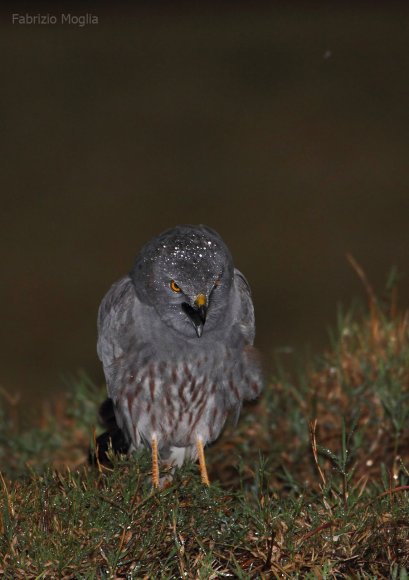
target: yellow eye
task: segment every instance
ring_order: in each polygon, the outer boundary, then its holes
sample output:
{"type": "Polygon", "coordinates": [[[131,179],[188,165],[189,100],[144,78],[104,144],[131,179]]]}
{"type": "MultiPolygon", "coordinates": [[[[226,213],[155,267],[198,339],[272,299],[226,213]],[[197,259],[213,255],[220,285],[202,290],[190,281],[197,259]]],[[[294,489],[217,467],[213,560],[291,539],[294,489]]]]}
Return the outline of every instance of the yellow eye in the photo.
{"type": "Polygon", "coordinates": [[[181,288],[176,284],[174,280],[171,280],[170,285],[171,288],[173,292],[177,292],[177,293],[181,291],[181,288]]]}

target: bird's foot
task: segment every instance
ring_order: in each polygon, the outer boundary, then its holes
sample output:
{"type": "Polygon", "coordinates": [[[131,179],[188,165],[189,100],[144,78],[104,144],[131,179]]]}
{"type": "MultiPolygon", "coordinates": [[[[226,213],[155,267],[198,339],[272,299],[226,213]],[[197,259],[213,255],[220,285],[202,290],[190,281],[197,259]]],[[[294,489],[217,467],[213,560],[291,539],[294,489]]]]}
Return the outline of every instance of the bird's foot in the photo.
{"type": "Polygon", "coordinates": [[[157,441],[156,437],[153,437],[151,442],[152,460],[152,486],[155,488],[159,488],[160,481],[159,480],[159,476],[158,453],[158,448],[157,441]]]}
{"type": "Polygon", "coordinates": [[[198,437],[196,443],[197,450],[198,454],[199,464],[202,484],[209,486],[210,484],[206,466],[206,464],[204,452],[203,441],[201,437],[198,437]]]}

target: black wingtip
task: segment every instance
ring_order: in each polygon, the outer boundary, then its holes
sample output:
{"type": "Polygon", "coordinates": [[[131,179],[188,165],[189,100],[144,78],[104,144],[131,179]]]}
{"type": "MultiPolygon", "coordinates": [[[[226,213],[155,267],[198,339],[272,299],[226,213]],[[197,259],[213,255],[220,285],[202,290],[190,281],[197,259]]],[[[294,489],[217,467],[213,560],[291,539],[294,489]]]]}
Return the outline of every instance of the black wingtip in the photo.
{"type": "Polygon", "coordinates": [[[99,464],[106,466],[111,466],[112,464],[108,456],[110,451],[116,454],[127,454],[130,446],[122,431],[118,426],[115,417],[113,401],[108,398],[100,405],[99,413],[100,419],[103,425],[107,430],[96,438],[96,449],[89,449],[88,458],[89,464],[94,466],[99,464]]]}

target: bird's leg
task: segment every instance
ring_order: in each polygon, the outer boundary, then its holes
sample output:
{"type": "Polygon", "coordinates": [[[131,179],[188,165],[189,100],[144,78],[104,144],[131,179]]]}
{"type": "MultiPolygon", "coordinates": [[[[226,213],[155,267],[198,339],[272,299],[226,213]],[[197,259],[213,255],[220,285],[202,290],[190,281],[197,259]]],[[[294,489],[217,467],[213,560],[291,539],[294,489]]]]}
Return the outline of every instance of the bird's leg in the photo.
{"type": "Polygon", "coordinates": [[[159,477],[158,454],[158,448],[156,436],[153,436],[151,443],[152,461],[152,484],[154,488],[158,488],[159,486],[159,477]]]}
{"type": "Polygon", "coordinates": [[[207,471],[206,465],[203,445],[203,441],[201,437],[198,437],[196,442],[199,462],[200,471],[201,475],[201,480],[204,485],[209,486],[210,484],[207,471]]]}

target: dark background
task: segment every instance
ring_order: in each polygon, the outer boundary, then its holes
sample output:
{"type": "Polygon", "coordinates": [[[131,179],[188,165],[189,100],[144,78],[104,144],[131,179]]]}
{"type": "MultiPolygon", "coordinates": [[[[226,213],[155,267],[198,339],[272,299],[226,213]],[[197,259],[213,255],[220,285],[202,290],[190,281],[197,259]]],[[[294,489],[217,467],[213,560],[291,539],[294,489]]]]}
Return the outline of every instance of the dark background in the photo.
{"type": "MultiPolygon", "coordinates": [[[[236,263],[252,284],[257,316],[258,343],[269,366],[275,350],[287,347],[317,351],[327,343],[327,327],[335,324],[337,303],[349,304],[354,296],[365,293],[344,257],[350,251],[364,268],[379,293],[393,264],[408,274],[409,226],[408,166],[409,112],[409,8],[400,3],[350,4],[332,2],[303,4],[213,3],[194,4],[159,3],[87,10],[98,17],[99,25],[12,25],[10,14],[27,12],[16,7],[1,12],[0,47],[2,78],[1,97],[1,280],[0,385],[12,392],[20,390],[29,401],[63,388],[62,375],[84,369],[99,383],[104,379],[95,353],[97,308],[109,285],[129,270],[137,251],[147,239],[178,223],[206,223],[219,231],[231,249],[236,263]]],[[[408,276],[400,282],[401,306],[408,306],[408,276]]],[[[31,14],[61,14],[52,7],[27,10],[31,14]]],[[[85,8],[65,11],[84,15],[85,8]]]]}

